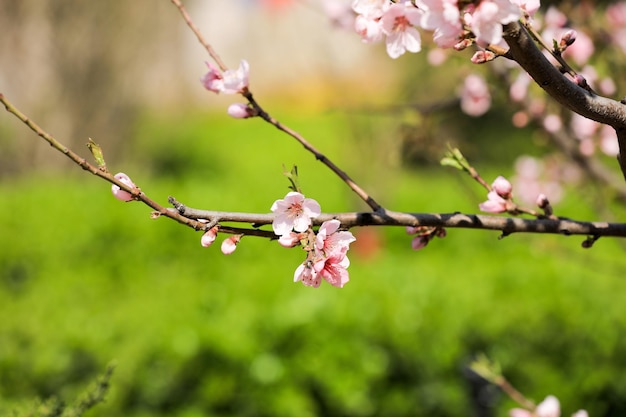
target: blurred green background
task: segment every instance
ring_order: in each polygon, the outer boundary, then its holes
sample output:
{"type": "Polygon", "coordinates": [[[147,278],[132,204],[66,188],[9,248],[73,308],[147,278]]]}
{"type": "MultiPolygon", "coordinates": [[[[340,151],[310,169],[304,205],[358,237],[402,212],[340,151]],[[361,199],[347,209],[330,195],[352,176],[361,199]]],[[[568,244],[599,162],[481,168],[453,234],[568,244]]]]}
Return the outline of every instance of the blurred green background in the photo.
{"type": "MultiPolygon", "coordinates": [[[[0,117],[0,140],[3,164],[0,173],[0,376],[0,415],[34,415],[33,398],[57,397],[70,403],[114,360],[116,366],[107,400],[88,413],[94,416],[504,416],[513,404],[493,387],[481,384],[466,368],[480,352],[500,363],[508,380],[536,402],[553,393],[562,401],[563,416],[585,407],[593,417],[626,415],[626,318],[624,242],[601,238],[590,251],[581,249],[581,237],[514,235],[500,241],[494,232],[452,230],[420,252],[410,250],[410,238],[402,228],[366,228],[354,230],[357,240],[350,250],[350,283],[341,290],[324,285],[315,290],[292,282],[293,272],[305,255],[300,249],[285,249],[273,242],[244,237],[234,255],[224,256],[217,247],[201,248],[200,234],[165,219],[150,220],[147,206],[114,200],[109,186],[68,163],[6,113],[0,117]]],[[[421,55],[400,60],[386,90],[353,89],[361,80],[339,80],[332,71],[300,88],[262,87],[258,98],[275,117],[302,133],[389,209],[418,212],[476,212],[484,194],[470,179],[435,164],[446,142],[460,143],[487,179],[512,174],[512,163],[521,152],[544,153],[533,130],[511,130],[508,111],[496,109],[482,119],[470,119],[451,107],[434,116],[391,108],[397,102],[444,100],[457,87],[448,81],[456,69],[429,72],[421,55]],[[409,74],[431,81],[411,89],[409,74]]],[[[305,195],[317,199],[326,212],[365,210],[366,206],[297,143],[259,120],[234,121],[223,114],[225,106],[236,99],[203,94],[204,107],[183,87],[184,94],[168,103],[124,102],[124,117],[92,125],[86,115],[77,116],[73,134],[56,136],[86,156],[86,136],[91,136],[104,147],[110,170],[126,172],[150,197],[164,204],[170,194],[191,207],[263,213],[289,190],[281,166],[298,165],[305,195]]],[[[586,220],[624,219],[624,207],[604,202],[607,195],[592,185],[577,185],[556,208],[559,215],[586,220]]],[[[49,117],[44,104],[32,111],[15,100],[35,121],[49,117]]],[[[160,16],[181,31],[174,9],[165,7],[160,16]]],[[[108,114],[115,105],[105,100],[90,112],[108,114]]],[[[370,53],[374,68],[385,58],[381,47],[370,53]]],[[[0,88],[13,90],[20,100],[28,101],[15,83],[0,88]]],[[[65,84],[79,100],[81,89],[69,80],[65,84]]],[[[112,103],[129,93],[115,90],[112,103]]],[[[12,2],[2,1],[5,14],[12,2]]]]}

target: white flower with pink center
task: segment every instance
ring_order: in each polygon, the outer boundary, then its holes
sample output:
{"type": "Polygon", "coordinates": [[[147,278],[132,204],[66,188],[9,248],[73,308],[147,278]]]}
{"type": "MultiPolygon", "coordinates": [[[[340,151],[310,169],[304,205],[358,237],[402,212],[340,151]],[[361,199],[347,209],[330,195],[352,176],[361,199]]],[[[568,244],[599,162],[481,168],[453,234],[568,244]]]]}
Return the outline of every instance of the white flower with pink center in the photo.
{"type": "Polygon", "coordinates": [[[276,200],[271,207],[271,211],[276,214],[272,226],[275,234],[281,236],[288,234],[293,230],[297,232],[303,232],[307,230],[312,223],[311,219],[320,215],[321,211],[320,205],[314,200],[309,198],[305,198],[304,195],[298,192],[289,192],[284,199],[276,200]]]}
{"type": "Polygon", "coordinates": [[[502,25],[510,23],[517,20],[521,17],[521,11],[519,7],[514,4],[509,0],[482,0],[472,14],[471,21],[471,27],[472,31],[476,36],[476,42],[483,47],[492,44],[498,44],[502,39],[503,30],[502,25]]]}
{"type": "Polygon", "coordinates": [[[313,268],[313,266],[310,262],[306,261],[297,268],[294,274],[294,282],[297,282],[301,281],[305,286],[311,286],[315,288],[319,287],[321,283],[321,278],[318,274],[313,268]]]}
{"type": "Polygon", "coordinates": [[[217,93],[233,94],[242,92],[249,86],[249,65],[246,60],[242,60],[238,69],[236,70],[227,70],[222,74],[216,66],[209,62],[207,62],[207,66],[209,66],[209,71],[203,76],[201,80],[205,88],[210,91],[217,93]]]}
{"type": "Polygon", "coordinates": [[[434,31],[433,38],[437,45],[443,48],[448,48],[453,46],[458,42],[459,38],[463,31],[460,12],[456,0],[421,0],[418,5],[423,11],[420,22],[421,27],[425,29],[434,31]]]}
{"type": "Polygon", "coordinates": [[[349,280],[349,275],[347,269],[350,263],[345,254],[335,253],[329,257],[321,259],[314,263],[313,270],[330,284],[341,289],[349,280]]]}
{"type": "Polygon", "coordinates": [[[399,57],[407,51],[415,53],[421,51],[421,37],[415,26],[420,23],[421,15],[421,11],[410,2],[405,2],[401,3],[395,3],[386,10],[381,19],[383,32],[387,35],[386,42],[387,52],[390,57],[394,59],[399,57]]]}

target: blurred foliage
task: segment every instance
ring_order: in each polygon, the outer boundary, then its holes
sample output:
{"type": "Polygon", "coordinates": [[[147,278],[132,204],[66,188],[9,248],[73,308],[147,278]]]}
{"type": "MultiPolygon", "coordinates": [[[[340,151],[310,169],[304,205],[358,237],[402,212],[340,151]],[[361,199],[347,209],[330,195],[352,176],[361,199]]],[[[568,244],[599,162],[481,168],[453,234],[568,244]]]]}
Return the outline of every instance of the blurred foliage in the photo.
{"type": "MultiPolygon", "coordinates": [[[[303,252],[258,239],[244,238],[236,252],[228,258],[217,247],[201,248],[199,234],[164,219],[149,220],[149,209],[137,203],[121,203],[110,196],[109,186],[74,169],[61,176],[42,173],[0,182],[2,243],[0,260],[0,415],[8,415],[31,398],[75,398],[113,358],[118,363],[107,401],[89,413],[94,416],[156,417],[161,416],[469,416],[479,407],[503,416],[512,404],[488,386],[477,390],[465,368],[481,352],[500,363],[507,378],[535,401],[554,393],[562,402],[565,415],[584,407],[594,416],[622,416],[625,412],[626,305],[620,301],[626,292],[624,247],[619,240],[600,239],[591,250],[580,249],[581,237],[514,235],[499,241],[495,232],[453,230],[418,253],[410,250],[410,237],[400,228],[354,230],[358,240],[350,251],[352,280],[342,291],[327,285],[315,290],[292,282],[293,271],[303,259],[303,252]]],[[[124,145],[125,160],[106,158],[110,170],[124,170],[149,196],[164,203],[170,194],[189,206],[209,209],[269,212],[270,203],[287,193],[289,182],[281,174],[283,166],[297,165],[303,192],[319,201],[325,211],[364,210],[351,192],[298,145],[259,120],[235,121],[211,113],[153,117],[147,113],[135,131],[135,140],[124,145]]],[[[364,125],[330,114],[319,116],[286,113],[285,122],[303,133],[391,209],[428,212],[474,211],[484,197],[467,178],[444,168],[404,171],[382,152],[373,160],[362,159],[351,137],[355,133],[369,153],[386,144],[368,140],[386,129],[383,120],[364,125]]],[[[559,216],[595,220],[583,197],[572,192],[556,209],[559,216]]]]}

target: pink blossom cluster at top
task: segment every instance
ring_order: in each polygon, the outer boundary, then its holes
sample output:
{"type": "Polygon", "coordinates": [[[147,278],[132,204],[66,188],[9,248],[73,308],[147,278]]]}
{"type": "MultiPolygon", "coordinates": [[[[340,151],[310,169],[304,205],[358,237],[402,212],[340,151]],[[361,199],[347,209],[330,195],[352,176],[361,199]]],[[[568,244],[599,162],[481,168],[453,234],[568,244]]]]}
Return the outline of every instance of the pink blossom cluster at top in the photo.
{"type": "MultiPolygon", "coordinates": [[[[554,396],[550,395],[545,398],[540,404],[538,404],[534,411],[518,408],[511,409],[509,413],[509,417],[560,417],[561,413],[559,400],[554,396]]],[[[573,414],[572,417],[588,417],[587,411],[583,410],[579,410],[573,414]]]]}
{"type": "Polygon", "coordinates": [[[510,23],[521,18],[523,14],[532,15],[539,7],[539,0],[484,0],[475,3],[459,2],[455,0],[398,0],[394,2],[390,0],[353,0],[352,5],[353,11],[357,13],[355,28],[365,42],[370,43],[385,40],[388,55],[392,58],[397,58],[406,52],[419,52],[421,48],[421,38],[418,28],[434,32],[433,39],[438,46],[444,48],[468,46],[467,39],[471,37],[478,45],[483,46],[501,43],[503,30],[502,25],[510,23]]]}
{"type": "Polygon", "coordinates": [[[275,201],[271,208],[276,215],[272,225],[275,234],[280,236],[279,243],[286,247],[291,247],[301,244],[308,253],[306,259],[296,270],[294,274],[294,282],[301,281],[305,286],[319,287],[322,278],[335,287],[342,288],[349,280],[347,269],[350,263],[346,255],[350,244],[357,239],[348,231],[339,231],[340,222],[336,220],[327,221],[322,224],[316,234],[311,230],[312,218],[318,217],[321,212],[321,208],[315,200],[304,197],[300,192],[290,192],[282,199],[275,201]]]}

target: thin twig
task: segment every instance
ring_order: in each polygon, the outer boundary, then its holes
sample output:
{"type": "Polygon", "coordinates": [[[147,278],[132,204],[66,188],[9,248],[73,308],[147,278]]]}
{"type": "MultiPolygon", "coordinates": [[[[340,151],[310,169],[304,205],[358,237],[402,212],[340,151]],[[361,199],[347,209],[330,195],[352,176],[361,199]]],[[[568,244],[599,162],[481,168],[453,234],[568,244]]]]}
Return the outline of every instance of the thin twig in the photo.
{"type": "MultiPolygon", "coordinates": [[[[327,157],[310,144],[303,136],[294,130],[284,125],[270,115],[261,106],[254,98],[251,91],[246,87],[241,94],[245,97],[261,118],[281,131],[287,134],[299,142],[303,147],[314,155],[316,159],[320,161],[339,177],[374,211],[384,211],[384,208],[379,204],[353,180],[342,170],[327,157]]],[[[199,29],[194,23],[182,4],[179,0],[170,0],[179,10],[188,26],[213,59],[214,59],[222,71],[225,71],[227,68],[209,43],[205,39],[199,29]]]]}
{"type": "Polygon", "coordinates": [[[200,43],[207,51],[222,71],[227,71],[227,66],[223,62],[219,56],[208,42],[204,38],[200,30],[196,27],[181,1],[177,0],[170,0],[179,10],[182,16],[186,23],[195,35],[200,43]]]}

